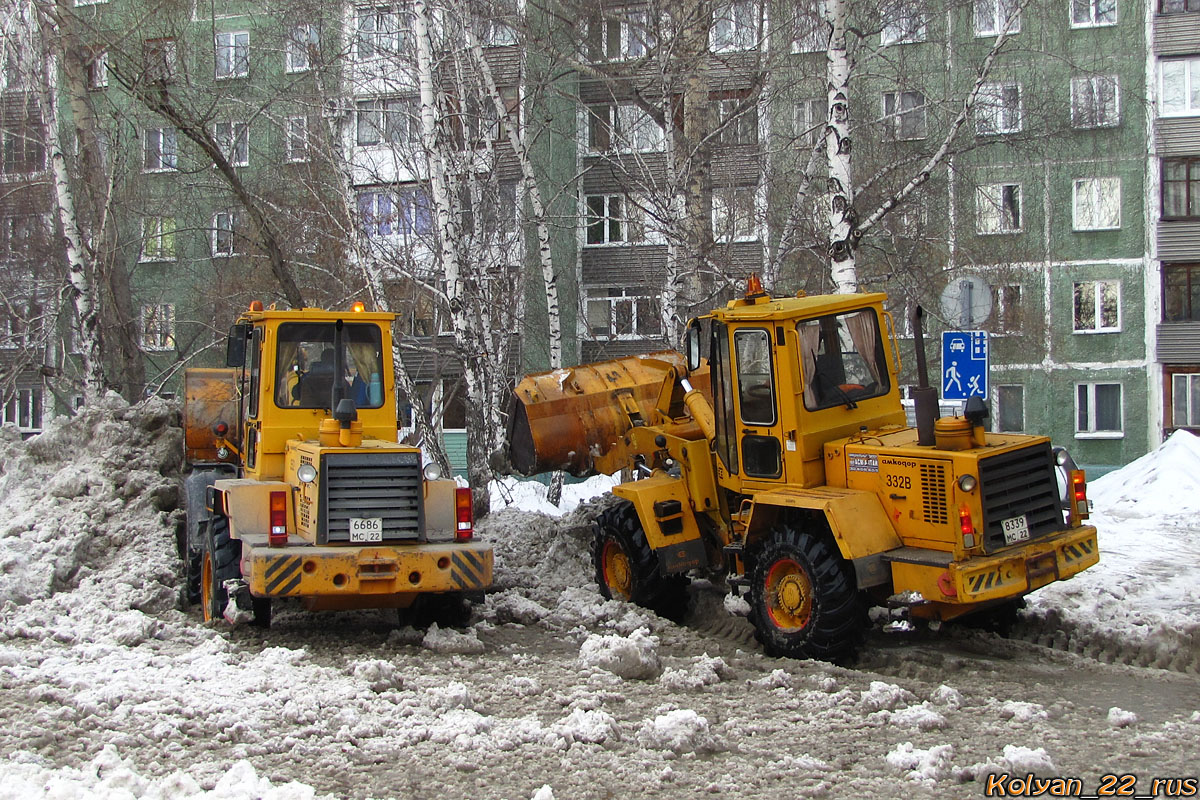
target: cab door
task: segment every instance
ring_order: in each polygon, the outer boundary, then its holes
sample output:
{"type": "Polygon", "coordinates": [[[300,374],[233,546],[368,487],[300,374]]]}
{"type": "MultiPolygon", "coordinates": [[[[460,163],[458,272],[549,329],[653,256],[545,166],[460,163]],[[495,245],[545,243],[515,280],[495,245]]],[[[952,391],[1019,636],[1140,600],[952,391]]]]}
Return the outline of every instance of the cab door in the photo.
{"type": "Polygon", "coordinates": [[[782,437],[776,368],[771,328],[765,327],[739,327],[732,332],[732,343],[734,374],[732,380],[737,409],[739,450],[741,457],[743,478],[747,480],[784,480],[782,437]]]}

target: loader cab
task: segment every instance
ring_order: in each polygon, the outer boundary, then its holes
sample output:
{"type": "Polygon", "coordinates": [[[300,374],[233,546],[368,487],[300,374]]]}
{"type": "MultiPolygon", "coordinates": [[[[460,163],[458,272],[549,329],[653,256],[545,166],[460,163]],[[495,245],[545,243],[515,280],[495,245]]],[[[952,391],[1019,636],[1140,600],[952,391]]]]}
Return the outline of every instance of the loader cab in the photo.
{"type": "Polygon", "coordinates": [[[882,306],[882,295],[845,295],[831,301],[828,297],[772,300],[763,296],[735,301],[712,315],[710,351],[715,429],[714,449],[721,463],[725,486],[739,491],[764,490],[780,484],[815,486],[824,484],[823,444],[830,440],[890,424],[905,424],[896,379],[899,363],[882,306]]]}
{"type": "Polygon", "coordinates": [[[305,309],[297,311],[250,311],[242,317],[230,333],[229,360],[234,360],[242,349],[240,377],[243,470],[246,477],[262,480],[282,477],[286,444],[289,439],[316,440],[321,421],[334,415],[342,401],[352,400],[356,418],[363,423],[363,436],[396,442],[396,419],[391,351],[392,314],[305,309]]]}

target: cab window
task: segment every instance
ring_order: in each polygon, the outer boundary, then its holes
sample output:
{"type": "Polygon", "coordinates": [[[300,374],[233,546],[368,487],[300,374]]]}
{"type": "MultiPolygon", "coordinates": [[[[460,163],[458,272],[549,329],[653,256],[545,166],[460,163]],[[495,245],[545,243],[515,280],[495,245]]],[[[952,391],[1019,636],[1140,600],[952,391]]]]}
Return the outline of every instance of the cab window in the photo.
{"type": "Polygon", "coordinates": [[[827,316],[801,322],[797,326],[801,348],[801,365],[804,377],[804,402],[807,410],[818,410],[838,406],[854,407],[859,400],[882,396],[890,391],[889,376],[876,313],[871,308],[859,311],[827,316]]]}
{"type": "Polygon", "coordinates": [[[737,369],[741,418],[744,423],[769,426],[775,424],[776,419],[769,332],[764,329],[743,329],[735,332],[734,341],[737,369]]]}
{"type": "Polygon", "coordinates": [[[383,405],[381,333],[378,327],[370,324],[344,324],[339,375],[335,375],[335,365],[340,364],[335,352],[335,323],[282,323],[278,330],[274,398],[276,405],[283,408],[317,408],[332,409],[336,404],[333,390],[337,390],[337,399],[352,398],[357,408],[377,408],[383,405]]]}

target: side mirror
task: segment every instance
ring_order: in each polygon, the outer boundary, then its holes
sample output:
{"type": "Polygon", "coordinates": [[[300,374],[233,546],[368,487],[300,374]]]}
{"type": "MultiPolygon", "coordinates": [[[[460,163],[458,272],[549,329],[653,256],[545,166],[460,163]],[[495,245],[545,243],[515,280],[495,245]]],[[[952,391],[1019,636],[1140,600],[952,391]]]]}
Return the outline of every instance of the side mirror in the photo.
{"type": "Polygon", "coordinates": [[[240,323],[232,326],[227,340],[226,361],[226,367],[244,367],[246,363],[246,346],[252,327],[246,323],[240,323]]]}
{"type": "Polygon", "coordinates": [[[694,318],[688,322],[685,334],[685,360],[687,369],[689,373],[699,368],[701,359],[701,326],[698,319],[694,318]]]}

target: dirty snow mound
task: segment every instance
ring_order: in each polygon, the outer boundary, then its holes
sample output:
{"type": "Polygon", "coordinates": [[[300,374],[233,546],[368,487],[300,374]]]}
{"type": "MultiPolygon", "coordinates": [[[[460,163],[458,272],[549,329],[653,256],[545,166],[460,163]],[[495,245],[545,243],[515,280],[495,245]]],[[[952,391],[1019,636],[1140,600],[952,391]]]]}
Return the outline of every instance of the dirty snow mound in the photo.
{"type": "Polygon", "coordinates": [[[313,800],[317,793],[312,787],[294,781],[276,787],[267,777],[261,777],[247,760],[234,763],[209,792],[186,772],[178,771],[162,779],[146,779],[134,769],[132,762],[123,759],[113,745],[107,745],[89,764],[79,769],[68,767],[57,769],[49,766],[39,757],[27,752],[12,753],[3,768],[4,781],[0,786],[0,800],[26,800],[33,797],[52,797],[56,800],[90,800],[94,798],[207,798],[211,800],[313,800]]]}
{"type": "Polygon", "coordinates": [[[1186,431],[1178,430],[1156,449],[1118,470],[1097,479],[1089,484],[1089,495],[1099,509],[1108,514],[1127,518],[1177,516],[1192,516],[1200,514],[1200,438],[1186,431]]]}
{"type": "Polygon", "coordinates": [[[0,637],[49,638],[64,642],[115,640],[128,646],[163,635],[156,617],[174,608],[178,594],[175,531],[182,522],[178,478],[183,450],[178,408],[156,397],[132,407],[114,395],[70,418],[52,419],[42,434],[24,442],[9,440],[2,445],[0,490],[0,607],[9,607],[0,637]]]}
{"type": "Polygon", "coordinates": [[[951,760],[954,752],[953,746],[948,744],[938,745],[928,749],[917,748],[910,742],[905,742],[898,745],[885,756],[886,764],[913,782],[931,784],[949,775],[952,768],[951,760]]]}
{"type": "Polygon", "coordinates": [[[645,628],[639,628],[627,636],[616,634],[607,635],[591,634],[581,645],[579,659],[582,665],[602,669],[626,679],[649,679],[658,677],[663,669],[657,652],[659,644],[658,638],[649,634],[645,628]]]}
{"type": "Polygon", "coordinates": [[[686,752],[713,752],[722,748],[710,731],[708,720],[691,709],[674,709],[644,721],[637,734],[639,743],[648,748],[670,751],[679,754],[686,752]]]}
{"type": "Polygon", "coordinates": [[[435,652],[461,654],[467,655],[484,653],[485,645],[478,637],[477,631],[473,628],[460,632],[448,628],[442,629],[434,622],[422,640],[422,646],[435,652]]]}

